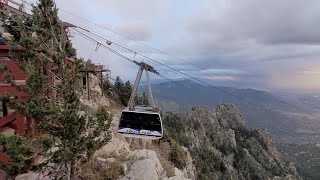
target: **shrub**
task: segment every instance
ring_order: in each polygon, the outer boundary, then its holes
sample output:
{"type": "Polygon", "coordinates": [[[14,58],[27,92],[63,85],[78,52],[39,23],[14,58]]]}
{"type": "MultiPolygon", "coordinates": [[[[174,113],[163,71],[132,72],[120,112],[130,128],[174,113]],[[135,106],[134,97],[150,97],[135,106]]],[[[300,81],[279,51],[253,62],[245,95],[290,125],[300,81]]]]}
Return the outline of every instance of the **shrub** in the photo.
{"type": "Polygon", "coordinates": [[[169,156],[169,160],[175,164],[175,166],[179,168],[179,169],[183,169],[186,165],[188,159],[187,154],[177,142],[173,140],[171,140],[171,151],[169,156]]]}
{"type": "Polygon", "coordinates": [[[1,64],[0,65],[0,73],[2,73],[8,70],[8,69],[7,65],[1,64]]]}
{"type": "Polygon", "coordinates": [[[113,179],[117,179],[121,176],[125,174],[124,173],[123,164],[120,162],[116,162],[112,163],[106,170],[105,173],[105,178],[108,179],[112,180],[113,179]]]}
{"type": "Polygon", "coordinates": [[[32,146],[31,144],[26,138],[18,136],[12,136],[8,137],[3,135],[0,135],[0,145],[4,147],[6,154],[10,156],[11,160],[10,162],[4,164],[0,163],[2,169],[7,172],[10,176],[17,174],[25,173],[26,172],[32,168],[32,158],[30,158],[33,154],[32,150],[32,146]]]}

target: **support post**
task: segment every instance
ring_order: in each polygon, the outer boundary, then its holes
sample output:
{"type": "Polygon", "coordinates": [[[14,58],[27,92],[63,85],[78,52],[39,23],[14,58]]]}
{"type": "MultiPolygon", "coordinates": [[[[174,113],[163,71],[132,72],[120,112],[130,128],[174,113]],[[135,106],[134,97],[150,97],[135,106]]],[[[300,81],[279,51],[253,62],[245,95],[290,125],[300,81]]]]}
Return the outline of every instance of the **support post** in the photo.
{"type": "Polygon", "coordinates": [[[90,85],[89,78],[89,74],[90,73],[86,72],[87,86],[87,90],[88,100],[90,100],[90,88],[89,90],[90,86],[89,83],[90,85]]]}
{"type": "Polygon", "coordinates": [[[17,129],[16,131],[18,135],[23,135],[25,132],[25,128],[24,117],[19,113],[17,113],[16,116],[16,121],[17,129]]]}
{"type": "Polygon", "coordinates": [[[103,75],[102,70],[100,75],[101,81],[101,94],[102,98],[104,94],[103,83],[104,85],[103,80],[103,75]]]}
{"type": "Polygon", "coordinates": [[[154,101],[152,90],[150,80],[149,71],[145,70],[147,71],[145,71],[146,75],[148,90],[148,104],[152,106],[153,110],[153,112],[156,108],[154,101]]]}
{"type": "Polygon", "coordinates": [[[32,123],[33,122],[31,117],[26,117],[27,121],[27,133],[28,133],[32,134],[33,137],[33,132],[32,123]]]}
{"type": "Polygon", "coordinates": [[[143,74],[143,70],[140,66],[135,82],[134,87],[133,87],[131,95],[129,101],[128,106],[130,111],[133,108],[134,104],[135,97],[136,95],[140,80],[141,80],[142,72],[143,74]]]}

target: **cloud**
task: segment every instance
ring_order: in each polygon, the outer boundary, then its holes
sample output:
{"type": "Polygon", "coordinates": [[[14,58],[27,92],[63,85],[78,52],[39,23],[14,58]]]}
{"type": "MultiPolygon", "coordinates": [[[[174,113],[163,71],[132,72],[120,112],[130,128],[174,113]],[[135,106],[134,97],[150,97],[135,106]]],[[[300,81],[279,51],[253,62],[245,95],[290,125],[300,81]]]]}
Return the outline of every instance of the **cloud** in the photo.
{"type": "Polygon", "coordinates": [[[213,74],[211,73],[216,74],[231,75],[232,75],[249,74],[246,72],[241,70],[233,69],[208,69],[204,70],[201,70],[200,73],[203,74],[213,74]]]}
{"type": "Polygon", "coordinates": [[[169,9],[169,0],[152,0],[154,1],[146,0],[139,0],[135,1],[129,0],[103,0],[105,1],[97,0],[91,0],[88,4],[87,6],[91,6],[95,11],[96,12],[102,14],[109,14],[112,16],[116,15],[119,18],[128,19],[128,17],[135,19],[144,19],[147,17],[161,15],[168,7],[169,9]]]}
{"type": "MultiPolygon", "coordinates": [[[[269,1],[264,1],[246,0],[242,1],[230,0],[221,0],[216,4],[201,8],[196,13],[188,14],[185,23],[185,31],[177,35],[174,40],[167,45],[166,51],[174,52],[177,56],[181,57],[205,70],[212,69],[227,69],[240,70],[248,73],[246,74],[239,74],[236,80],[240,82],[244,85],[271,89],[286,88],[278,83],[270,83],[271,76],[275,78],[283,73],[298,69],[308,63],[315,63],[320,57],[320,31],[316,30],[320,28],[320,24],[315,24],[314,19],[320,20],[320,14],[318,13],[319,1],[312,0],[307,2],[303,2],[299,0],[269,1]]],[[[290,89],[304,89],[304,84],[307,89],[311,87],[320,90],[320,86],[310,83],[303,83],[292,81],[290,86],[284,86],[290,89]]],[[[317,74],[317,71],[304,71],[304,75],[297,76],[297,81],[310,81],[317,78],[313,76],[311,77],[306,74],[317,74]]],[[[231,75],[220,72],[215,72],[222,76],[231,75]]]]}
{"type": "Polygon", "coordinates": [[[150,27],[143,21],[134,21],[134,22],[119,24],[115,27],[114,28],[115,31],[120,33],[124,35],[132,38],[138,41],[144,41],[149,40],[152,36],[152,31],[150,27]]]}
{"type": "MultiPolygon", "coordinates": [[[[320,1],[316,0],[303,1],[299,0],[268,0],[263,1],[249,0],[203,0],[199,1],[139,0],[135,1],[127,0],[85,1],[71,0],[56,0],[59,7],[80,16],[137,40],[168,53],[184,60],[179,60],[161,53],[151,48],[124,38],[106,30],[60,11],[61,18],[86,28],[142,54],[165,64],[199,78],[211,78],[213,83],[218,81],[231,85],[230,80],[219,80],[220,77],[225,77],[241,83],[243,87],[250,87],[270,89],[320,90],[319,84],[310,82],[318,80],[319,70],[314,68],[320,56],[320,23],[320,15],[319,11],[320,1]],[[200,67],[200,71],[196,66],[200,67]]],[[[95,45],[75,37],[73,41],[75,46],[78,50],[78,54],[86,58],[92,58],[96,61],[110,66],[113,75],[121,75],[125,79],[134,80],[137,67],[105,50],[93,53],[95,45]]],[[[127,51],[112,45],[110,47],[137,61],[144,61],[154,66],[161,73],[171,78],[184,78],[186,77],[156,63],[127,51]]]]}
{"type": "Polygon", "coordinates": [[[315,82],[320,82],[320,64],[318,60],[316,59],[317,60],[312,60],[300,65],[300,67],[295,69],[291,67],[290,66],[287,70],[277,71],[269,74],[267,78],[266,78],[269,85],[281,90],[286,89],[293,89],[301,91],[316,92],[320,89],[320,84],[315,82]]]}
{"type": "Polygon", "coordinates": [[[274,0],[267,1],[245,0],[241,1],[233,0],[224,0],[221,6],[217,8],[210,8],[206,11],[201,11],[195,15],[191,15],[191,20],[187,27],[190,33],[207,34],[221,40],[229,40],[253,39],[259,42],[269,44],[289,44],[293,43],[302,44],[316,44],[320,42],[320,32],[317,30],[320,28],[320,24],[314,23],[320,20],[319,8],[320,2],[316,0],[305,1],[297,0],[284,0],[280,1],[274,0]]]}
{"type": "Polygon", "coordinates": [[[234,76],[208,76],[204,78],[207,78],[205,79],[214,80],[218,80],[222,81],[229,80],[235,80],[238,78],[234,76]]]}

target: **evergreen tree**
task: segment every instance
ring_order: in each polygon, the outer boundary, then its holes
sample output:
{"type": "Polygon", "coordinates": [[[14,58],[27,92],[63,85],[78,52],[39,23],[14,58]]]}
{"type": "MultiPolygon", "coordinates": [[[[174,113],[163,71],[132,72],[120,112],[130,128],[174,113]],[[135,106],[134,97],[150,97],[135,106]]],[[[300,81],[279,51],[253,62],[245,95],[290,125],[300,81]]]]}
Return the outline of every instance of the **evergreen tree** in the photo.
{"type": "Polygon", "coordinates": [[[32,117],[35,121],[35,125],[38,130],[46,133],[50,140],[43,141],[42,147],[54,148],[56,150],[45,151],[44,155],[46,159],[45,163],[52,162],[68,170],[67,179],[76,179],[76,168],[82,162],[91,158],[94,152],[107,143],[110,139],[109,127],[110,127],[111,118],[104,108],[99,108],[96,113],[95,117],[86,115],[79,116],[81,109],[79,95],[77,91],[77,85],[80,77],[79,72],[81,65],[77,60],[75,64],[66,61],[66,57],[74,54],[72,47],[64,32],[57,14],[58,12],[53,0],[39,0],[38,4],[33,7],[33,11],[31,27],[26,25],[22,18],[18,17],[10,20],[15,27],[11,29],[20,29],[16,33],[19,38],[14,41],[11,53],[23,66],[27,73],[27,88],[25,89],[29,95],[29,100],[17,103],[24,114],[28,117],[32,117]],[[49,78],[44,74],[48,67],[60,79],[60,83],[57,87],[59,90],[58,96],[52,96],[50,85],[49,78]],[[31,37],[35,33],[37,37],[31,37]]]}
{"type": "Polygon", "coordinates": [[[115,81],[114,88],[113,88],[115,92],[116,92],[121,103],[125,106],[129,105],[128,104],[129,99],[130,99],[132,88],[130,81],[128,81],[124,84],[119,76],[118,75],[115,81]]]}
{"type": "Polygon", "coordinates": [[[124,84],[123,93],[123,99],[122,103],[123,105],[127,105],[129,101],[132,91],[132,87],[130,81],[128,81],[124,84]]]}
{"type": "Polygon", "coordinates": [[[118,76],[117,75],[114,85],[114,89],[116,93],[120,96],[121,95],[123,90],[123,86],[124,86],[122,81],[120,77],[118,76]]]}
{"type": "Polygon", "coordinates": [[[146,92],[143,92],[141,97],[141,101],[142,105],[148,105],[148,97],[146,92]]]}
{"type": "Polygon", "coordinates": [[[142,94],[141,95],[137,94],[135,98],[135,103],[139,105],[149,105],[148,102],[148,97],[146,92],[142,92],[142,94]]]}

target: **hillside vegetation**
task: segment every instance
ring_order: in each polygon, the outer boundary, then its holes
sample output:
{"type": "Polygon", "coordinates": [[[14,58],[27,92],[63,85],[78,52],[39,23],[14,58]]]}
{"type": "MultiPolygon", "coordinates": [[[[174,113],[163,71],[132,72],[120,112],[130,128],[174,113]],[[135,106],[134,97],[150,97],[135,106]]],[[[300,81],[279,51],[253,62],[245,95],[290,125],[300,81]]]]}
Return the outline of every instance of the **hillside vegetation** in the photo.
{"type": "MultiPolygon", "coordinates": [[[[236,107],[232,105],[218,105],[215,111],[208,111],[202,108],[194,108],[191,112],[184,114],[166,113],[164,121],[166,135],[165,140],[170,141],[173,148],[183,146],[188,147],[193,159],[193,162],[197,170],[198,179],[290,179],[301,179],[292,163],[286,163],[272,142],[271,135],[265,130],[250,130],[245,127],[244,120],[236,107]]],[[[184,157],[177,150],[174,156],[173,160],[177,167],[185,165],[184,157]]]]}
{"type": "Polygon", "coordinates": [[[319,148],[320,150],[320,144],[301,144],[303,145],[295,144],[278,144],[277,146],[279,147],[279,151],[283,152],[285,158],[295,163],[297,169],[299,173],[303,178],[307,180],[320,179],[320,171],[319,173],[320,165],[320,160],[319,162],[320,153],[319,148]]]}

